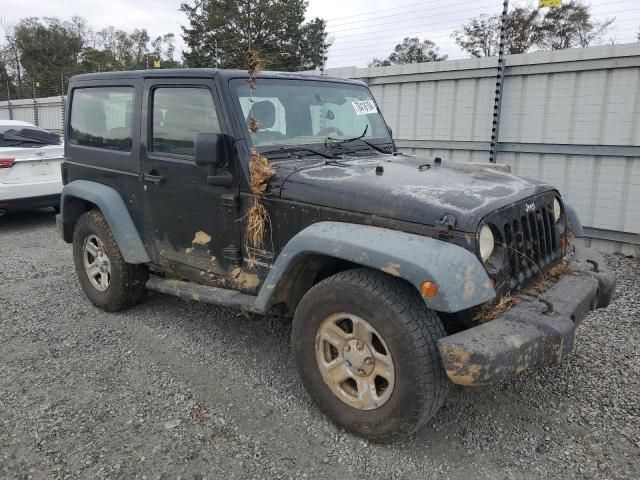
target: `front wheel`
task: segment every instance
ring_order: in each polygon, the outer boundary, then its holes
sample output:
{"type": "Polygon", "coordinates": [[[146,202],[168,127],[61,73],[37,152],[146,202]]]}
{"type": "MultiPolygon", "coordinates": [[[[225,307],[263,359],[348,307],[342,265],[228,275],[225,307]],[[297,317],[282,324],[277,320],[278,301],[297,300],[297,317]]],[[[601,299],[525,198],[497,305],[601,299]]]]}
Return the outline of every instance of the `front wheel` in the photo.
{"type": "Polygon", "coordinates": [[[144,265],[130,264],[125,262],[103,214],[97,210],[91,210],[81,215],[75,226],[73,240],[73,248],[74,262],[79,281],[88,298],[97,306],[107,311],[117,311],[137,304],[143,297],[146,290],[146,282],[148,278],[148,268],[144,265]]]}
{"type": "Polygon", "coordinates": [[[447,334],[437,314],[426,307],[416,291],[408,284],[377,271],[365,269],[355,269],[339,273],[322,281],[309,290],[298,305],[293,322],[292,341],[297,368],[303,383],[312,398],[327,415],[340,427],[375,441],[387,441],[413,433],[435,414],[444,401],[449,386],[436,345],[437,340],[447,334]]]}

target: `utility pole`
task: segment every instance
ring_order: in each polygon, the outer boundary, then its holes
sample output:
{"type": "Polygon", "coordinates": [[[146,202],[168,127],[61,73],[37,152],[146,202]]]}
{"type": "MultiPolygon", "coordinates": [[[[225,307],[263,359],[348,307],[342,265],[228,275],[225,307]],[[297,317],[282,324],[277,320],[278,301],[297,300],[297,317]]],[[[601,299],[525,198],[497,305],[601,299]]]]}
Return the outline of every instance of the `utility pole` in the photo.
{"type": "Polygon", "coordinates": [[[508,15],[508,0],[504,0],[501,18],[500,34],[496,83],[492,126],[490,155],[489,159],[490,163],[496,163],[499,138],[499,132],[501,108],[505,69],[505,61],[504,57],[506,41],[506,31],[508,15]]]}

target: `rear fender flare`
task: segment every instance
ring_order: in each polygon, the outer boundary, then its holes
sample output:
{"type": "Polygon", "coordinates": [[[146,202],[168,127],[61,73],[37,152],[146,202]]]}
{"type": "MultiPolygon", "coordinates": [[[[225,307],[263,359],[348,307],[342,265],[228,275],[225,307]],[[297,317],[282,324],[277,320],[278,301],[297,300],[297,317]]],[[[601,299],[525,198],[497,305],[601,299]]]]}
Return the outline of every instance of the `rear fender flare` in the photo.
{"type": "Polygon", "coordinates": [[[64,226],[63,235],[65,241],[70,242],[72,237],[73,227],[78,218],[85,210],[77,208],[77,199],[89,202],[97,206],[104,216],[115,239],[125,261],[131,264],[149,263],[151,260],[136,227],[122,198],[116,190],[101,183],[84,180],[75,180],[66,185],[63,189],[61,196],[61,211],[59,215],[64,226]]]}
{"type": "Polygon", "coordinates": [[[459,246],[437,239],[379,227],[337,222],[318,222],[306,228],[294,236],[285,246],[273,265],[256,299],[256,308],[266,312],[273,304],[278,285],[283,282],[297,261],[304,261],[303,257],[308,254],[319,254],[351,262],[355,264],[379,270],[408,281],[420,292],[421,284],[428,279],[438,284],[438,294],[434,297],[422,297],[429,308],[444,312],[457,312],[480,304],[495,298],[495,289],[483,266],[473,253],[459,246]]]}

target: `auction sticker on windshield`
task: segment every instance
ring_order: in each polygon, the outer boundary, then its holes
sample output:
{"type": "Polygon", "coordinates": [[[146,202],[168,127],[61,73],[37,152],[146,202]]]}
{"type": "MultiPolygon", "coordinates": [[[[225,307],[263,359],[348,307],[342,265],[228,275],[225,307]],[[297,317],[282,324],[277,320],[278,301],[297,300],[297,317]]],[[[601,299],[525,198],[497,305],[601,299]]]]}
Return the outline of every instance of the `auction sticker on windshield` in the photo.
{"type": "Polygon", "coordinates": [[[364,115],[378,112],[375,103],[371,100],[363,100],[361,101],[356,101],[352,102],[353,107],[357,115],[364,115]]]}

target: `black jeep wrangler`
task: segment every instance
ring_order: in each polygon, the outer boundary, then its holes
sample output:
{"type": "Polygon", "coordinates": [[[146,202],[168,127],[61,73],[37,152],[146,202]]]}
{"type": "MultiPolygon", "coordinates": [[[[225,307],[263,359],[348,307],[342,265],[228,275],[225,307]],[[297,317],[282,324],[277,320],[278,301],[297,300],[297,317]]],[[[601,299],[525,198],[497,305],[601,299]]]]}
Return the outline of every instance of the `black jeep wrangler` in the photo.
{"type": "Polygon", "coordinates": [[[149,289],[193,300],[293,318],[292,343],[299,374],[310,395],[335,424],[377,441],[413,433],[441,408],[450,382],[471,386],[484,385],[536,365],[561,361],[571,350],[577,325],[590,310],[608,305],[615,287],[615,278],[597,253],[572,247],[571,238],[583,232],[577,216],[553,187],[512,175],[499,167],[400,154],[368,87],[360,82],[296,74],[262,72],[254,82],[244,71],[189,69],[85,74],[70,81],[65,135],[64,188],[57,223],[61,237],[72,246],[79,281],[92,303],[111,312],[139,303],[149,289]],[[262,245],[247,241],[248,210],[259,201],[264,207],[262,245]],[[250,164],[254,156],[262,157],[272,169],[262,195],[253,192],[250,164]]]}

